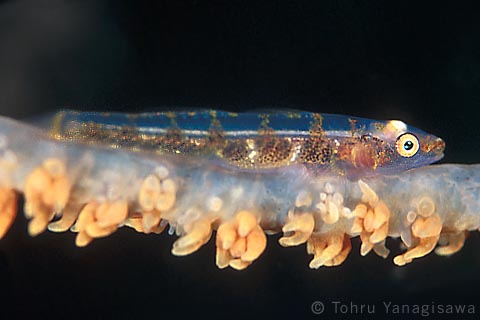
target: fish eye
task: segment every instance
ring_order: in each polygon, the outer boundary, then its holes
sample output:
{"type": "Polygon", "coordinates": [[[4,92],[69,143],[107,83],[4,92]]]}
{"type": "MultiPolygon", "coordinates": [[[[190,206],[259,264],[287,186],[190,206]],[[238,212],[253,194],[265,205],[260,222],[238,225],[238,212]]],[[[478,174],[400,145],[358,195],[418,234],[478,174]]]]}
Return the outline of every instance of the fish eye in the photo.
{"type": "Polygon", "coordinates": [[[397,138],[396,145],[396,149],[397,153],[401,156],[406,158],[414,156],[418,151],[420,146],[418,138],[414,135],[409,133],[404,133],[397,138]]]}

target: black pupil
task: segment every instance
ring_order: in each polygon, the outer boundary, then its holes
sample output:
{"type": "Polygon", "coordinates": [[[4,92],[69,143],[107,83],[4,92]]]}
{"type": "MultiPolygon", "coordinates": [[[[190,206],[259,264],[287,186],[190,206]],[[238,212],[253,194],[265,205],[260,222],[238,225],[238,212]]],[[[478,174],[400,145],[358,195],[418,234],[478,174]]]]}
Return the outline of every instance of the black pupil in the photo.
{"type": "Polygon", "coordinates": [[[413,142],[411,141],[406,141],[404,144],[404,149],[407,151],[411,150],[414,146],[413,142]]]}

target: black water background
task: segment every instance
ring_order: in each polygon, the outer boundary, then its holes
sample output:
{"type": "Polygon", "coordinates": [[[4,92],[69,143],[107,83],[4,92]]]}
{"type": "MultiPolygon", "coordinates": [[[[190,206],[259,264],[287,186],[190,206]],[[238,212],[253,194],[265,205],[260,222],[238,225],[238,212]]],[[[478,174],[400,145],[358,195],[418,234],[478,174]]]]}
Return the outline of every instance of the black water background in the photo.
{"type": "MultiPolygon", "coordinates": [[[[442,137],[448,142],[444,162],[480,163],[479,140],[480,134],[480,24],[477,11],[466,3],[443,5],[433,2],[407,2],[384,4],[379,1],[283,1],[279,2],[215,1],[44,1],[0,1],[0,114],[17,118],[34,116],[63,107],[87,110],[141,111],[159,106],[217,108],[235,111],[258,108],[293,108],[382,119],[397,118],[442,137]]],[[[72,318],[89,316],[95,318],[155,318],[199,316],[314,317],[309,307],[315,300],[324,301],[329,317],[349,318],[332,312],[331,302],[336,301],[381,305],[382,301],[413,304],[478,303],[480,255],[480,237],[473,233],[460,253],[448,258],[430,255],[403,269],[372,254],[360,258],[358,238],[348,260],[338,268],[310,270],[304,247],[284,249],[275,244],[278,237],[271,237],[268,248],[259,261],[246,271],[218,270],[214,264],[214,245],[212,241],[195,254],[180,259],[169,253],[174,238],[166,235],[143,236],[124,229],[83,249],[74,247],[74,235],[45,233],[33,239],[26,235],[26,221],[21,214],[0,245],[0,316],[32,315],[41,318],[72,318]]],[[[388,245],[397,253],[398,242],[389,240],[388,245]]]]}

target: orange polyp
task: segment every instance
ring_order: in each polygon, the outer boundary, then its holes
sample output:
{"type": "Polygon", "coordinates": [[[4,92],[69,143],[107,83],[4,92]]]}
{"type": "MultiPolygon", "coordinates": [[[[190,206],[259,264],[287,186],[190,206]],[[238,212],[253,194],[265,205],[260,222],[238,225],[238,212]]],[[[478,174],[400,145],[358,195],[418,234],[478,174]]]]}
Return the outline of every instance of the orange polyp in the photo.
{"type": "Polygon", "coordinates": [[[28,228],[28,232],[31,236],[35,236],[45,231],[48,225],[48,224],[53,217],[54,216],[50,215],[46,212],[39,212],[29,221],[28,228]]]}
{"type": "Polygon", "coordinates": [[[254,228],[246,238],[247,242],[246,252],[240,258],[244,261],[249,261],[251,262],[255,260],[262,254],[266,247],[267,242],[266,237],[264,232],[258,224],[254,228]]]}
{"type": "Polygon", "coordinates": [[[307,252],[314,255],[314,257],[309,264],[309,267],[313,269],[317,269],[323,265],[330,266],[336,265],[345,259],[349,252],[349,244],[345,244],[344,237],[346,236],[343,234],[327,234],[323,235],[315,235],[311,237],[308,241],[307,246],[307,252]]]}
{"type": "Polygon", "coordinates": [[[365,204],[361,203],[354,208],[353,215],[359,218],[365,218],[365,216],[367,212],[367,208],[365,204]]]}
{"type": "Polygon", "coordinates": [[[240,211],[236,216],[236,221],[238,225],[238,233],[240,237],[246,237],[253,229],[258,223],[256,217],[248,211],[240,211]]]}
{"type": "MultiPolygon", "coordinates": [[[[416,219],[411,226],[412,235],[417,243],[412,247],[407,250],[404,254],[396,256],[394,259],[394,263],[400,267],[413,261],[413,259],[422,257],[433,251],[439,240],[442,227],[442,221],[440,217],[437,213],[431,213],[429,208],[426,213],[427,217],[424,217],[417,213],[416,219]]],[[[455,239],[452,237],[452,248],[445,247],[444,252],[448,252],[450,250],[454,250],[460,243],[455,243],[455,239]]],[[[428,208],[434,207],[434,203],[428,205],[428,208]]],[[[439,247],[440,255],[443,250],[439,247]]],[[[460,237],[457,241],[461,241],[460,237]]]]}
{"type": "Polygon", "coordinates": [[[241,260],[242,259],[232,259],[229,263],[230,267],[237,270],[242,270],[246,268],[250,265],[250,262],[241,260]]]}
{"type": "Polygon", "coordinates": [[[242,237],[238,237],[237,239],[230,248],[230,253],[232,256],[233,257],[238,258],[242,256],[246,251],[247,245],[246,238],[242,237]]]}
{"type": "Polygon", "coordinates": [[[25,195],[25,214],[32,219],[29,223],[28,231],[30,235],[35,236],[44,231],[56,212],[61,212],[66,205],[70,196],[71,184],[65,175],[66,171],[65,166],[61,160],[53,158],[49,158],[43,162],[43,164],[32,171],[26,178],[24,191],[25,195]]]}
{"type": "MultiPolygon", "coordinates": [[[[149,234],[147,233],[155,232],[153,233],[158,233],[158,228],[160,224],[161,220],[161,214],[158,210],[153,210],[149,212],[143,212],[142,215],[142,224],[143,232],[149,234]]],[[[162,231],[164,228],[163,226],[162,231]]]]}
{"type": "Polygon", "coordinates": [[[93,239],[86,231],[88,225],[95,222],[94,216],[95,212],[98,207],[97,203],[92,202],[87,204],[81,211],[75,224],[73,227],[73,230],[78,233],[75,240],[75,244],[80,247],[83,247],[89,244],[93,239]]]}
{"type": "Polygon", "coordinates": [[[156,199],[160,190],[160,183],[158,178],[154,175],[150,175],[146,178],[145,178],[140,190],[139,194],[139,198],[138,202],[142,209],[146,211],[150,211],[154,209],[156,203],[156,199]]]}
{"type": "Polygon", "coordinates": [[[41,191],[51,187],[51,178],[46,170],[42,167],[38,167],[29,175],[26,181],[25,186],[25,190],[26,198],[28,194],[29,195],[38,195],[41,191]]]}
{"type": "Polygon", "coordinates": [[[171,250],[172,254],[179,256],[187,255],[196,251],[207,242],[210,238],[212,231],[212,223],[210,219],[205,218],[184,226],[185,234],[175,241],[171,250]]]}
{"type": "Polygon", "coordinates": [[[401,266],[412,262],[413,259],[422,257],[433,251],[439,239],[439,236],[434,236],[432,237],[420,238],[418,244],[403,254],[396,256],[393,261],[396,265],[401,266]]]}
{"type": "Polygon", "coordinates": [[[86,246],[93,241],[93,238],[88,235],[85,231],[83,231],[78,233],[75,239],[75,242],[76,246],[80,247],[84,247],[86,246]]]}
{"type": "Polygon", "coordinates": [[[68,230],[75,222],[78,217],[79,213],[84,205],[78,203],[70,202],[66,204],[65,208],[62,212],[61,218],[58,221],[52,222],[48,225],[48,230],[54,232],[64,232],[68,230]]]}
{"type": "Polygon", "coordinates": [[[441,239],[445,238],[449,245],[441,246],[435,249],[435,253],[438,255],[445,256],[451,255],[459,251],[463,246],[465,242],[467,235],[468,235],[468,231],[459,231],[461,232],[451,233],[441,234],[441,239]]]}
{"type": "Polygon", "coordinates": [[[94,238],[98,238],[105,237],[113,233],[117,228],[117,226],[111,225],[113,226],[102,227],[97,224],[99,223],[91,223],[86,226],[85,231],[90,237],[94,238]]]}
{"type": "Polygon", "coordinates": [[[96,202],[91,202],[86,205],[83,208],[80,212],[74,228],[77,232],[85,229],[87,225],[94,222],[95,220],[94,216],[96,211],[99,206],[96,202]]]}
{"type": "Polygon", "coordinates": [[[176,186],[175,182],[171,179],[165,179],[161,184],[161,191],[159,195],[158,196],[156,203],[156,209],[162,211],[166,211],[171,209],[174,205],[176,201],[176,186]]]}
{"type": "Polygon", "coordinates": [[[387,206],[386,206],[384,202],[380,201],[374,208],[374,212],[375,218],[372,226],[374,230],[378,229],[388,221],[390,217],[390,212],[387,206]]]}
{"type": "Polygon", "coordinates": [[[286,224],[282,228],[283,233],[293,233],[289,236],[284,236],[278,240],[280,244],[285,247],[292,246],[296,246],[305,243],[311,236],[315,226],[315,222],[312,214],[308,213],[304,213],[302,214],[290,214],[288,215],[286,224]]]}
{"type": "Polygon", "coordinates": [[[106,202],[99,204],[93,201],[86,204],[79,213],[77,221],[73,227],[72,226],[73,231],[78,232],[76,242],[77,246],[85,246],[91,242],[95,238],[105,237],[111,234],[117,230],[120,223],[124,222],[128,214],[128,207],[125,201],[106,202]]]}
{"type": "Polygon", "coordinates": [[[363,203],[357,204],[352,214],[356,217],[350,231],[353,235],[359,233],[362,243],[360,250],[360,254],[364,256],[374,249],[374,252],[384,257],[388,250],[379,247],[377,244],[382,243],[388,235],[389,227],[389,222],[391,214],[389,209],[370,186],[361,180],[359,180],[358,184],[362,192],[362,199],[363,203]]]}
{"type": "Polygon", "coordinates": [[[360,234],[360,238],[362,242],[360,250],[360,254],[363,256],[367,255],[374,247],[374,243],[370,242],[370,235],[372,234],[366,231],[364,231],[360,234]]]}
{"type": "Polygon", "coordinates": [[[217,239],[221,239],[221,248],[225,250],[226,250],[230,249],[234,242],[237,237],[237,233],[235,229],[236,227],[234,223],[232,222],[225,222],[220,225],[217,231],[217,239]]]}
{"type": "Polygon", "coordinates": [[[128,212],[128,203],[123,200],[119,200],[111,203],[105,203],[101,204],[99,208],[97,208],[95,215],[97,225],[102,228],[106,228],[106,227],[119,225],[121,223],[127,218],[128,212]]]}
{"type": "Polygon", "coordinates": [[[14,220],[16,216],[17,210],[17,197],[15,191],[12,189],[0,188],[0,239],[3,237],[10,227],[14,220]]]}
{"type": "Polygon", "coordinates": [[[369,240],[370,242],[375,244],[385,240],[388,234],[388,225],[389,227],[388,220],[381,225],[381,226],[374,230],[370,236],[369,240]]]}
{"type": "Polygon", "coordinates": [[[439,235],[441,231],[442,227],[442,222],[438,214],[433,215],[425,218],[419,216],[412,225],[411,230],[412,228],[412,234],[417,237],[422,238],[430,237],[439,235]]]}
{"type": "Polygon", "coordinates": [[[78,233],[75,240],[75,244],[79,247],[84,247],[88,245],[93,239],[93,237],[89,236],[85,230],[87,225],[94,222],[94,213],[98,205],[92,202],[93,203],[89,203],[84,207],[83,207],[78,216],[78,218],[75,224],[72,228],[72,232],[73,231],[78,233]]]}
{"type": "Polygon", "coordinates": [[[128,227],[132,228],[136,231],[142,233],[148,233],[144,231],[143,222],[143,217],[131,217],[126,220],[124,225],[128,227]]]}
{"type": "Polygon", "coordinates": [[[218,229],[216,239],[217,252],[216,257],[216,263],[219,268],[224,268],[228,266],[238,270],[244,269],[253,261],[259,257],[266,247],[266,236],[263,230],[258,224],[257,218],[249,211],[243,210],[238,213],[232,220],[221,223],[218,229]]]}
{"type": "Polygon", "coordinates": [[[385,259],[387,258],[390,252],[389,248],[388,250],[385,244],[385,240],[382,241],[377,243],[376,242],[373,248],[374,252],[379,256],[385,259]]]}
{"type": "Polygon", "coordinates": [[[151,174],[145,178],[141,186],[138,196],[138,202],[143,211],[151,211],[155,209],[162,212],[172,209],[176,201],[176,193],[177,185],[173,179],[164,179],[155,174],[151,174]]]}
{"type": "Polygon", "coordinates": [[[61,212],[65,206],[66,206],[70,196],[71,189],[71,185],[68,179],[67,178],[62,176],[55,179],[52,190],[54,191],[54,199],[52,205],[55,212],[61,212]]]}
{"type": "Polygon", "coordinates": [[[168,176],[168,170],[165,168],[159,168],[157,174],[151,174],[144,179],[138,194],[138,203],[141,209],[141,214],[140,225],[136,224],[132,221],[127,225],[132,227],[139,232],[147,233],[160,233],[164,230],[165,225],[160,226],[160,222],[162,221],[162,212],[171,209],[174,205],[176,197],[175,195],[176,187],[173,180],[169,179],[163,181],[161,180],[168,176]]]}
{"type": "Polygon", "coordinates": [[[350,230],[350,234],[355,235],[360,234],[363,230],[363,219],[361,218],[355,218],[351,228],[350,230]]]}
{"type": "Polygon", "coordinates": [[[341,252],[336,256],[332,259],[326,262],[325,262],[324,266],[333,267],[333,266],[337,266],[343,263],[346,259],[352,248],[350,238],[346,233],[344,236],[343,244],[343,248],[341,252]]]}
{"type": "Polygon", "coordinates": [[[375,218],[374,211],[372,210],[368,210],[363,221],[363,224],[364,228],[367,232],[371,233],[375,230],[374,225],[375,218]]]}

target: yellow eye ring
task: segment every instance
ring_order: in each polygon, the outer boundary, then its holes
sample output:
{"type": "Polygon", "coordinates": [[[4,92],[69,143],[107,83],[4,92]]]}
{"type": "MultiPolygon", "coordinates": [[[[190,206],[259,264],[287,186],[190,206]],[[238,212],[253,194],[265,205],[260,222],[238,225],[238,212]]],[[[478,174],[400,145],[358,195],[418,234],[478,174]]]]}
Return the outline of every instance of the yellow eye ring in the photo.
{"type": "Polygon", "coordinates": [[[418,139],[415,135],[408,133],[406,133],[399,136],[396,141],[396,150],[399,155],[406,158],[414,156],[418,151],[420,146],[420,144],[418,139]]]}

